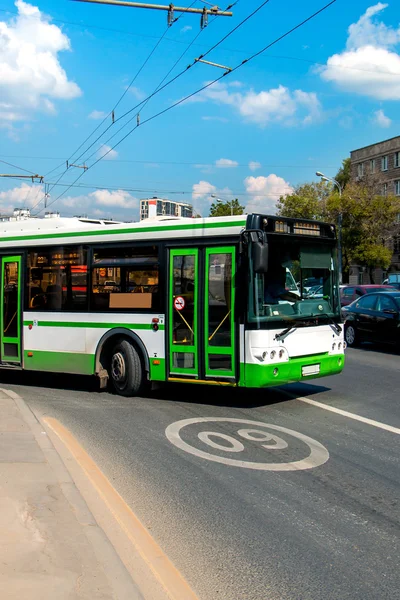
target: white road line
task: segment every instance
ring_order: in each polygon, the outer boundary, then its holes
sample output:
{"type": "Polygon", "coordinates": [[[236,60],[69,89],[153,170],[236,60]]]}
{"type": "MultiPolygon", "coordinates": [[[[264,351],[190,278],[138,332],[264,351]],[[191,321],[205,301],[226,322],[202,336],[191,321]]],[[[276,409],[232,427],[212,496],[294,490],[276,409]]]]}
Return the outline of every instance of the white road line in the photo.
{"type": "Polygon", "coordinates": [[[290,398],[298,400],[303,402],[323,409],[367,424],[390,432],[400,435],[400,429],[365,417],[319,402],[306,397],[297,397],[285,391],[281,390],[284,393],[290,397],[290,398]]]}

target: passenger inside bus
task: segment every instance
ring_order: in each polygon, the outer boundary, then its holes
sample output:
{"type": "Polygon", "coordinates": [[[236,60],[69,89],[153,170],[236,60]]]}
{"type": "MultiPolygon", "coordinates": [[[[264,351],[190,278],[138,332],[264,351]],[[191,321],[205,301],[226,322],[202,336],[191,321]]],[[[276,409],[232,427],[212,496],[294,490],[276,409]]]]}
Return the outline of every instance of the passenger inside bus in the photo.
{"type": "Polygon", "coordinates": [[[279,264],[272,264],[265,275],[264,294],[264,300],[265,304],[276,304],[280,301],[299,301],[299,296],[294,293],[287,290],[286,287],[286,268],[279,264]]]}

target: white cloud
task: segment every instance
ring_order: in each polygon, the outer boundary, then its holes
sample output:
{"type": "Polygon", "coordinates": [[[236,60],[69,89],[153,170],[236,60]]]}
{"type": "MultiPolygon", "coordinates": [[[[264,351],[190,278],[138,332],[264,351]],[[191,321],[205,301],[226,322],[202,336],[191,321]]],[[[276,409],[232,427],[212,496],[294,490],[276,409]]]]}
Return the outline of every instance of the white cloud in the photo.
{"type": "Polygon", "coordinates": [[[378,2],[376,5],[369,7],[356,23],[350,25],[348,29],[348,38],[346,46],[349,50],[369,45],[384,47],[389,47],[397,44],[400,40],[400,26],[397,30],[387,26],[381,22],[376,23],[371,18],[383,11],[389,4],[378,2]]]}
{"type": "Polygon", "coordinates": [[[321,119],[322,113],[322,108],[315,92],[305,92],[301,90],[292,91],[281,85],[276,88],[256,92],[252,89],[245,91],[236,91],[241,86],[240,82],[223,83],[217,82],[206,89],[195,98],[198,103],[210,100],[218,104],[227,105],[238,111],[245,120],[255,123],[263,127],[271,123],[280,123],[287,126],[292,126],[301,124],[308,125],[321,119]]]}
{"type": "Polygon", "coordinates": [[[387,128],[392,124],[392,120],[383,113],[385,112],[381,109],[377,110],[373,114],[372,122],[377,125],[383,128],[387,128]]]}
{"type": "Polygon", "coordinates": [[[14,208],[31,208],[36,205],[36,203],[44,197],[44,186],[40,184],[28,184],[24,182],[20,186],[0,192],[0,213],[5,214],[11,214],[14,208]]]}
{"type": "Polygon", "coordinates": [[[255,171],[260,168],[261,168],[261,163],[260,163],[256,161],[250,161],[248,167],[249,165],[249,169],[254,172],[255,171]]]}
{"type": "Polygon", "coordinates": [[[218,168],[235,168],[238,166],[238,162],[230,159],[222,158],[215,161],[215,166],[218,168]]]}
{"type": "Polygon", "coordinates": [[[203,199],[211,195],[216,193],[217,189],[214,185],[206,181],[202,180],[198,182],[200,183],[193,184],[192,189],[192,199],[194,200],[199,199],[203,199]]]}
{"type": "Polygon", "coordinates": [[[110,147],[110,146],[103,144],[98,151],[97,156],[97,158],[101,158],[104,160],[115,160],[118,156],[118,152],[110,147]]]}
{"type": "Polygon", "coordinates": [[[137,100],[141,100],[145,98],[145,93],[139,88],[135,86],[131,86],[129,89],[129,91],[137,100]]]}
{"type": "Polygon", "coordinates": [[[103,189],[104,190],[97,190],[89,194],[89,198],[93,199],[95,205],[100,206],[113,207],[126,209],[129,208],[137,208],[139,205],[139,200],[131,195],[129,192],[122,190],[115,190],[111,191],[103,189]]]}
{"type": "Polygon", "coordinates": [[[62,198],[59,203],[68,210],[68,215],[79,214],[85,214],[89,216],[103,217],[106,218],[112,217],[120,220],[137,220],[139,215],[138,206],[139,208],[139,200],[127,191],[123,190],[114,190],[100,189],[85,195],[73,196],[62,198]]]}
{"type": "Polygon", "coordinates": [[[99,120],[100,119],[104,119],[107,115],[107,113],[103,111],[95,110],[93,110],[88,116],[89,119],[99,120]]]}
{"type": "Polygon", "coordinates": [[[17,0],[15,4],[18,10],[18,16],[12,18],[8,21],[0,21],[0,119],[7,122],[16,122],[30,119],[35,111],[42,111],[54,115],[55,109],[52,99],[70,100],[81,95],[81,91],[77,84],[68,80],[67,74],[59,62],[58,53],[70,49],[70,40],[56,25],[50,23],[50,18],[43,13],[36,7],[22,1],[17,0]]]}
{"type": "MultiPolygon", "coordinates": [[[[72,196],[67,196],[60,199],[50,210],[60,210],[62,215],[66,213],[71,216],[74,214],[87,214],[88,216],[107,217],[113,216],[114,218],[122,220],[138,220],[139,216],[139,200],[126,190],[115,190],[99,189],[84,195],[72,196]]],[[[10,215],[15,207],[26,207],[30,208],[34,207],[38,210],[43,209],[44,186],[40,184],[28,184],[24,182],[20,186],[4,191],[0,192],[0,213],[10,215]]]]}
{"type": "Polygon", "coordinates": [[[247,177],[244,181],[245,188],[250,197],[246,206],[246,212],[252,212],[257,211],[262,212],[275,213],[276,209],[276,203],[279,198],[279,196],[291,193],[293,190],[289,183],[282,178],[274,174],[271,174],[267,176],[260,176],[256,177],[252,176],[247,177]]]}
{"type": "Polygon", "coordinates": [[[187,25],[182,28],[181,28],[180,32],[183,33],[185,33],[192,30],[192,26],[188,25],[187,25]]]}
{"type": "Polygon", "coordinates": [[[329,58],[326,65],[318,70],[324,80],[333,82],[343,90],[383,100],[400,100],[400,55],[392,48],[400,42],[400,27],[396,29],[387,26],[382,22],[377,22],[374,18],[385,9],[388,4],[379,3],[368,8],[358,21],[349,27],[346,50],[329,58]]]}

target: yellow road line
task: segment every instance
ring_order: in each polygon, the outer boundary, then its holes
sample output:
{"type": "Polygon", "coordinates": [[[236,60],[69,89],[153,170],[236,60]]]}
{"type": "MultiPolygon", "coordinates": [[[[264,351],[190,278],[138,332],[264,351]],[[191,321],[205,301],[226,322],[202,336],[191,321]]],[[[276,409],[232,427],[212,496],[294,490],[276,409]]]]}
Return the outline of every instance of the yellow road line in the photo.
{"type": "Polygon", "coordinates": [[[199,600],[182,575],[154,540],[147,530],[96,464],[86,452],[68,429],[63,426],[58,420],[50,417],[42,418],[46,424],[57,436],[69,451],[87,476],[106,505],[137,551],[146,563],[172,600],[199,600]]]}

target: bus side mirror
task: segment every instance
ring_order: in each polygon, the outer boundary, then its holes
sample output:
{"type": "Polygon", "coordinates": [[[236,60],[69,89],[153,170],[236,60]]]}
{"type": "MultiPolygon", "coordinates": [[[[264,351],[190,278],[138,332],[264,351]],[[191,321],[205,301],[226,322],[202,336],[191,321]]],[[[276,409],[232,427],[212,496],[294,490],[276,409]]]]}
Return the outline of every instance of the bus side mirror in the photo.
{"type": "Polygon", "coordinates": [[[266,241],[263,242],[259,240],[253,242],[252,246],[252,250],[253,268],[255,273],[267,273],[268,269],[269,250],[268,245],[266,241]]]}

